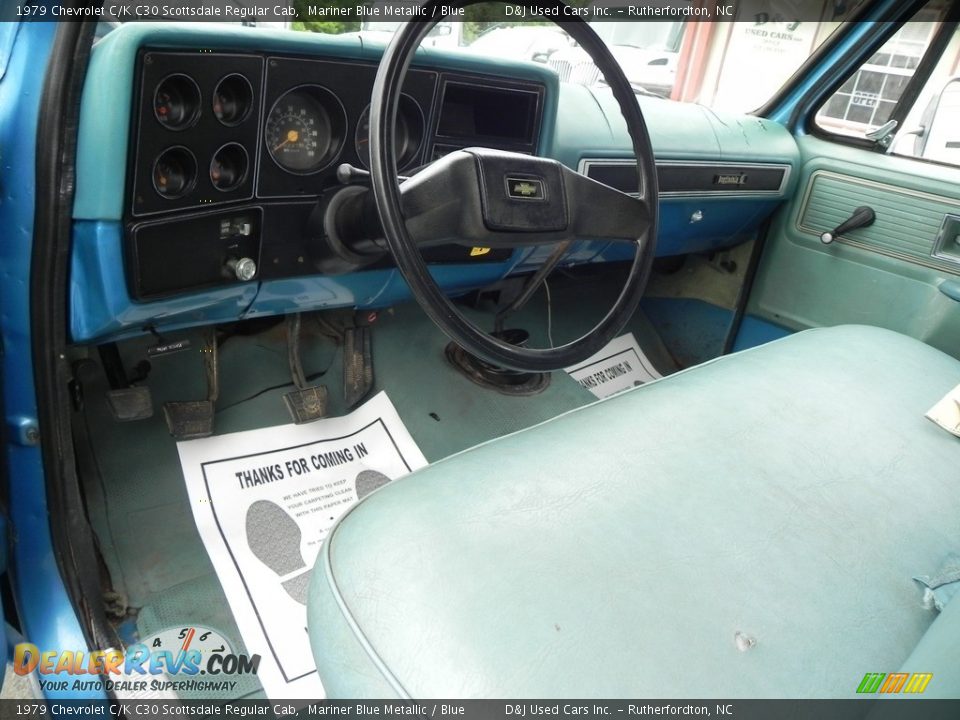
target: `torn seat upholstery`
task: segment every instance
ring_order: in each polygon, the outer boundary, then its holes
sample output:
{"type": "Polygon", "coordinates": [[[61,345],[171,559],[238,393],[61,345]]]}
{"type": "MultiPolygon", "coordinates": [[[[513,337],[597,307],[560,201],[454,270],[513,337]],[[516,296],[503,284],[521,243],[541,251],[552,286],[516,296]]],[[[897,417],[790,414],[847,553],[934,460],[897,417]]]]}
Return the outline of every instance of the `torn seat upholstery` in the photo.
{"type": "MultiPolygon", "coordinates": [[[[329,535],[317,560],[308,604],[310,640],[322,681],[331,697],[852,697],[865,672],[895,672],[902,667],[938,616],[922,603],[922,587],[911,578],[933,572],[960,546],[960,441],[924,418],[924,412],[960,381],[960,362],[919,342],[884,329],[849,326],[814,330],[711,362],[448,458],[382,488],[347,513],[329,535]]],[[[919,657],[933,677],[928,692],[958,696],[956,673],[925,665],[950,664],[948,648],[960,646],[959,626],[946,617],[929,631],[952,633],[954,638],[926,638],[919,657]]]]}

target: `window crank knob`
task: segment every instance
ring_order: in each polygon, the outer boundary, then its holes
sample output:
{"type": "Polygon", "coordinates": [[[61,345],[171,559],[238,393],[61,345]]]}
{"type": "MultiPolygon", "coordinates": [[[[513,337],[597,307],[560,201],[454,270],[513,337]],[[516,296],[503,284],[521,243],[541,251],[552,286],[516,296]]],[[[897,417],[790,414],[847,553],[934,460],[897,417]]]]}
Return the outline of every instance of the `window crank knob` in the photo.
{"type": "Polygon", "coordinates": [[[823,232],[820,236],[821,243],[830,244],[838,237],[857,229],[867,227],[873,224],[876,218],[874,210],[868,206],[862,206],[855,209],[850,217],[833,230],[823,232]]]}

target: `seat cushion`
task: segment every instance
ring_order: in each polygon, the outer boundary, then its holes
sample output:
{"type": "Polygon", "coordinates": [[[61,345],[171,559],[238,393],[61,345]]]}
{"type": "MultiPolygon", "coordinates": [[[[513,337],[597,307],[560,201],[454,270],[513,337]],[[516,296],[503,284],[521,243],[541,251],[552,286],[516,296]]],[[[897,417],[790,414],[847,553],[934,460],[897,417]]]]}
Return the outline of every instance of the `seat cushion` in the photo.
{"type": "Polygon", "coordinates": [[[852,697],[865,672],[898,670],[935,617],[911,577],[936,571],[948,554],[960,550],[960,441],[924,418],[924,412],[960,381],[960,363],[915,340],[877,328],[847,326],[814,330],[711,362],[448,458],[377,491],[346,514],[327,538],[317,562],[308,609],[309,631],[319,673],[330,696],[489,697],[852,697]]]}

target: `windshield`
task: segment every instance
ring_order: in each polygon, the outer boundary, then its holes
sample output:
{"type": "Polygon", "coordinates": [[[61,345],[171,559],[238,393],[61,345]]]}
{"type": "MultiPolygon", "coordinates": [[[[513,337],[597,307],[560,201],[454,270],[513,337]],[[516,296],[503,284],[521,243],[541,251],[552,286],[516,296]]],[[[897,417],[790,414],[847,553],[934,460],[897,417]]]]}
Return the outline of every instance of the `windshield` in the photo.
{"type": "MultiPolygon", "coordinates": [[[[672,101],[698,103],[719,111],[750,112],[763,105],[828,37],[846,22],[863,0],[849,0],[840,6],[832,0],[820,0],[823,10],[786,21],[783,16],[752,13],[735,5],[725,5],[724,17],[683,14],[683,20],[589,19],[589,25],[609,47],[637,94],[655,95],[672,101]]],[[[482,2],[465,7],[462,19],[441,21],[422,42],[425,47],[543,64],[555,71],[562,82],[602,87],[606,84],[588,55],[554,24],[541,17],[519,16],[518,6],[482,2]]],[[[331,20],[319,10],[325,4],[344,4],[347,0],[318,0],[319,6],[305,0],[293,0],[299,14],[291,21],[263,23],[258,20],[247,23],[312,33],[365,35],[373,42],[381,43],[407,21],[402,17],[370,17],[370,13],[389,4],[386,0],[357,0],[348,7],[356,12],[343,19],[331,20]]],[[[583,11],[598,12],[601,4],[612,13],[625,10],[621,0],[582,0],[570,3],[583,11]]],[[[109,32],[113,23],[102,23],[98,36],[109,32]]],[[[703,10],[701,3],[689,3],[692,10],[703,10]]],[[[665,5],[651,0],[650,7],[665,5]]]]}
{"type": "Polygon", "coordinates": [[[365,31],[376,31],[383,32],[394,33],[405,23],[402,21],[364,21],[362,28],[365,31]]]}
{"type": "Polygon", "coordinates": [[[625,46],[643,49],[649,49],[678,50],[683,33],[683,22],[594,22],[590,25],[606,44],[610,46],[625,46]]]}

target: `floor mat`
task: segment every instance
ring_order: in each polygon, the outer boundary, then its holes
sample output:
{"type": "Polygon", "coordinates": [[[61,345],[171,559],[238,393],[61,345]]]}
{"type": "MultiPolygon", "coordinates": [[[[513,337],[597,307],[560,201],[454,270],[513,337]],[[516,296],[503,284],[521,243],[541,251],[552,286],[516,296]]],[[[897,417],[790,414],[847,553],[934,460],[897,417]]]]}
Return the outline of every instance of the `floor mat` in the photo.
{"type": "MultiPolygon", "coordinates": [[[[82,473],[90,515],[114,587],[137,612],[137,627],[142,637],[177,624],[203,623],[239,643],[239,633],[192,519],[175,443],[169,435],[160,409],[165,401],[202,399],[206,393],[199,330],[170,333],[169,339],[191,338],[194,349],[150,360],[152,368],[148,381],[157,413],[148,420],[119,424],[112,419],[105,397],[106,379],[98,363],[89,360],[78,373],[85,399],[84,410],[77,420],[90,438],[82,473]]],[[[450,366],[442,353],[448,341],[414,304],[381,311],[373,325],[374,391],[387,390],[399,415],[429,462],[495,437],[530,426],[595,400],[592,395],[564,372],[554,373],[548,389],[535,397],[511,397],[477,387],[450,366]]],[[[284,328],[281,324],[250,334],[234,334],[220,346],[220,396],[214,430],[219,435],[290,422],[282,396],[291,389],[284,328]]],[[[557,344],[574,338],[602,316],[620,288],[600,274],[594,281],[551,281],[551,322],[548,334],[546,294],[543,290],[509,323],[530,329],[534,345],[545,345],[549,333],[557,344]]],[[[302,354],[305,374],[330,387],[329,416],[344,415],[341,352],[309,317],[303,318],[302,354]]],[[[676,369],[648,320],[639,312],[627,328],[663,375],[676,369]]],[[[146,350],[157,341],[147,336],[120,345],[127,369],[148,357],[146,350]]],[[[488,328],[493,324],[490,315],[474,315],[488,328]]],[[[242,686],[243,693],[259,692],[256,682],[242,686]]]]}

